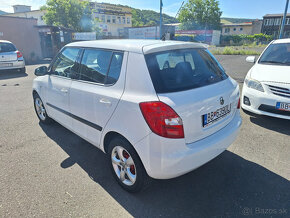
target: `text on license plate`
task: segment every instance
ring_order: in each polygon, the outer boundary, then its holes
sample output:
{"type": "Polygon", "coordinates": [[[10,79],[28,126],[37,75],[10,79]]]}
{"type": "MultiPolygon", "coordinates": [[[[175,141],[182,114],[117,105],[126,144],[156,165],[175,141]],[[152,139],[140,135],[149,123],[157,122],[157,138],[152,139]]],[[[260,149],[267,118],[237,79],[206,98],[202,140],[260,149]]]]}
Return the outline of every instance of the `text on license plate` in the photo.
{"type": "Polygon", "coordinates": [[[10,67],[14,65],[11,63],[0,63],[0,66],[3,67],[10,67]]]}
{"type": "Polygon", "coordinates": [[[219,120],[224,117],[231,112],[231,104],[225,106],[221,108],[220,108],[215,111],[202,115],[202,119],[203,127],[209,126],[211,124],[219,120]]]}
{"type": "Polygon", "coordinates": [[[276,105],[276,109],[280,110],[289,111],[290,111],[290,103],[277,102],[276,105]]]}

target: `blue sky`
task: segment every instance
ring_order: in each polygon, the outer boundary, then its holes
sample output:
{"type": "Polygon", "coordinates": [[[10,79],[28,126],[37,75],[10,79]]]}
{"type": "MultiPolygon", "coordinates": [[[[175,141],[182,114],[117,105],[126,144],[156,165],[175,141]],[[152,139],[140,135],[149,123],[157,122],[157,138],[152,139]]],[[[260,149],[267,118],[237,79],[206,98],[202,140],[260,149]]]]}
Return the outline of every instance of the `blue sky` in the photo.
{"type": "MultiPolygon", "coordinates": [[[[220,0],[220,7],[223,12],[223,17],[249,18],[262,18],[264,14],[275,13],[280,13],[284,12],[286,0],[220,0]]],[[[103,2],[121,4],[128,5],[136,8],[145,9],[151,9],[159,12],[159,0],[102,0],[97,2],[103,2]]],[[[0,9],[8,12],[12,12],[12,5],[17,4],[22,4],[31,5],[33,9],[38,9],[41,5],[45,4],[46,0],[0,0],[0,9]]],[[[178,10],[183,0],[163,0],[164,9],[164,13],[174,16],[178,10]]]]}

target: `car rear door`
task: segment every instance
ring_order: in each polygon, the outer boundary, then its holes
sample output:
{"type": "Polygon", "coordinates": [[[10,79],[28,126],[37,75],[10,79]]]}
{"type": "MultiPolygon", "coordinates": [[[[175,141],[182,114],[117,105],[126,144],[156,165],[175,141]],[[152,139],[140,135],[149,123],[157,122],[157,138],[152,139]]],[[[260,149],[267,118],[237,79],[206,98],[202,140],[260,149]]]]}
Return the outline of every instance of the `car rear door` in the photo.
{"type": "Polygon", "coordinates": [[[168,51],[147,55],[146,59],[149,71],[156,91],[159,99],[173,108],[181,118],[183,123],[185,139],[186,143],[192,143],[215,133],[227,125],[232,119],[236,111],[239,98],[239,90],[235,81],[230,78],[225,74],[223,69],[208,51],[203,49],[183,49],[175,51],[168,51]]]}
{"type": "Polygon", "coordinates": [[[74,116],[73,121],[72,119],[73,130],[82,137],[93,144],[99,146],[102,131],[115,109],[123,93],[124,87],[127,54],[126,52],[97,49],[84,49],[81,62],[80,72],[80,76],[78,80],[73,80],[71,85],[70,96],[70,111],[74,116]]]}
{"type": "Polygon", "coordinates": [[[79,48],[72,48],[68,47],[61,51],[49,69],[50,73],[47,84],[45,95],[46,105],[49,115],[50,116],[57,121],[68,128],[71,128],[72,124],[72,120],[69,107],[69,102],[70,90],[72,79],[78,70],[78,64],[76,61],[78,57],[80,50],[79,48]]]}

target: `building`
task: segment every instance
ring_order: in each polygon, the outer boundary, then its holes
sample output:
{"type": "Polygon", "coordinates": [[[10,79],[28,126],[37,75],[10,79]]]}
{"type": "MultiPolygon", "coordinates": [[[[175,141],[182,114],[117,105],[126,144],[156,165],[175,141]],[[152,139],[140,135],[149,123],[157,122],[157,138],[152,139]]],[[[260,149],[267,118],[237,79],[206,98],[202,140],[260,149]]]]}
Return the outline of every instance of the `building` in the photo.
{"type": "Polygon", "coordinates": [[[257,34],[261,33],[262,21],[263,20],[256,20],[251,22],[237,23],[232,23],[222,24],[222,35],[238,35],[243,34],[250,35],[257,34]]]}
{"type": "Polygon", "coordinates": [[[45,25],[45,23],[43,17],[45,13],[45,11],[37,10],[31,10],[31,6],[21,5],[13,5],[14,13],[8,13],[3,16],[18,17],[29,18],[33,18],[37,19],[37,25],[45,25]]]}
{"type": "Polygon", "coordinates": [[[124,6],[105,3],[90,2],[90,5],[93,12],[93,15],[92,15],[96,22],[97,26],[101,29],[105,36],[112,37],[112,38],[116,37],[123,38],[125,34],[124,30],[128,27],[132,27],[132,17],[131,8],[124,6]]]}
{"type": "Polygon", "coordinates": [[[39,33],[37,27],[37,20],[33,18],[26,18],[14,17],[0,16],[0,40],[7,40],[12,42],[16,46],[18,50],[22,52],[24,57],[27,62],[30,62],[42,59],[41,45],[40,40],[39,33]]]}
{"type": "MultiPolygon", "coordinates": [[[[280,30],[281,26],[283,17],[283,14],[266,14],[263,18],[262,33],[269,35],[273,35],[276,39],[279,35],[280,30]]],[[[290,37],[290,14],[287,14],[284,30],[283,37],[290,37]]]]}

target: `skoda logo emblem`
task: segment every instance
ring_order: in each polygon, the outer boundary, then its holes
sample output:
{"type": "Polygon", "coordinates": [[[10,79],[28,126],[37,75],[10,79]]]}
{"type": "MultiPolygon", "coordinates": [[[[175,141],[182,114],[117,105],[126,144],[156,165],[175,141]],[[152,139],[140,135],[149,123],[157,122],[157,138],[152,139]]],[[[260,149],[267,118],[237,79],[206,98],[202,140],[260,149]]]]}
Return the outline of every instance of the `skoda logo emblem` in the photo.
{"type": "Polygon", "coordinates": [[[220,104],[223,105],[224,103],[224,101],[223,97],[220,97],[220,104]]]}

